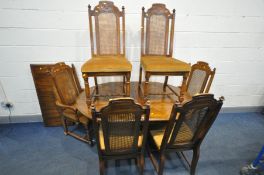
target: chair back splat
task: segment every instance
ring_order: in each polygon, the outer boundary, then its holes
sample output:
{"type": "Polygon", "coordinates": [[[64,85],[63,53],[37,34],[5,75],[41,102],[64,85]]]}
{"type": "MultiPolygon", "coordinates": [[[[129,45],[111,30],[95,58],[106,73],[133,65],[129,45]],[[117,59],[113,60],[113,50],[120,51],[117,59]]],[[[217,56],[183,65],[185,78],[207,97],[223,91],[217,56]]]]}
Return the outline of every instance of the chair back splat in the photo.
{"type": "Polygon", "coordinates": [[[107,1],[100,1],[98,5],[92,11],[90,5],[88,6],[89,20],[90,30],[91,48],[92,56],[99,55],[125,55],[125,11],[123,6],[121,11],[115,6],[113,2],[107,1]]]}

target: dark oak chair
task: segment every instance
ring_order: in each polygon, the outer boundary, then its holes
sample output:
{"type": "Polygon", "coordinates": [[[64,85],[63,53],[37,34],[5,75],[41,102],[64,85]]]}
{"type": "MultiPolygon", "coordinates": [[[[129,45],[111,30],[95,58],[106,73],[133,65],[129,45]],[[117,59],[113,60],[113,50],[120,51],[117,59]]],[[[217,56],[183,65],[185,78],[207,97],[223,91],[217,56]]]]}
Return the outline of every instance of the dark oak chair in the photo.
{"type": "MultiPolygon", "coordinates": [[[[187,91],[188,95],[193,96],[197,94],[204,93],[208,93],[210,89],[215,73],[216,69],[215,67],[212,71],[211,69],[208,64],[208,63],[202,61],[198,61],[196,64],[192,65],[191,71],[188,77],[187,84],[187,91]]],[[[176,89],[175,93],[179,96],[180,89],[176,89]]],[[[168,86],[172,91],[174,90],[168,86]]]]}
{"type": "Polygon", "coordinates": [[[144,106],[144,108],[140,105],[135,103],[133,99],[129,98],[119,98],[117,99],[110,100],[108,105],[103,108],[98,112],[92,106],[92,113],[94,130],[96,138],[99,158],[100,164],[100,174],[104,174],[105,168],[105,161],[109,159],[136,159],[138,163],[140,170],[140,174],[142,174],[144,169],[144,160],[145,146],[147,133],[149,122],[149,105],[144,106]]]}
{"type": "Polygon", "coordinates": [[[62,62],[54,65],[51,69],[50,73],[52,77],[54,84],[54,92],[56,99],[56,104],[61,115],[65,135],[70,135],[80,140],[91,144],[91,141],[89,135],[89,126],[91,122],[89,122],[88,118],[87,118],[78,112],[77,108],[75,103],[78,96],[82,90],[77,77],[74,66],[72,68],[64,63],[62,62]],[[69,130],[68,125],[71,121],[72,122],[76,124],[82,124],[87,132],[83,136],[76,134],[73,130],[69,130]]]}
{"type": "Polygon", "coordinates": [[[186,82],[190,69],[190,65],[184,62],[179,60],[172,57],[173,52],[174,30],[175,10],[171,13],[164,4],[153,4],[151,8],[146,12],[143,6],[142,11],[141,37],[141,59],[140,64],[139,83],[141,86],[142,74],[143,69],[145,73],[145,81],[143,89],[144,91],[144,96],[147,97],[149,93],[148,91],[148,87],[150,76],[154,75],[165,76],[165,80],[163,88],[165,92],[168,81],[168,76],[182,76],[183,78],[181,92],[186,92],[186,82]]]}
{"type": "Polygon", "coordinates": [[[197,164],[199,158],[200,150],[200,146],[205,136],[215,120],[222,106],[223,102],[223,96],[217,101],[212,94],[202,94],[200,95],[194,96],[192,100],[182,105],[180,103],[174,105],[171,114],[170,118],[166,127],[161,129],[155,130],[150,130],[150,140],[153,146],[149,150],[151,160],[155,168],[159,175],[163,174],[164,165],[165,161],[165,154],[169,152],[175,152],[186,160],[190,168],[190,174],[194,175],[197,164]],[[191,165],[187,160],[182,151],[193,150],[193,155],[191,165]],[[158,151],[158,159],[156,159],[153,153],[154,151],[158,151]]]}
{"type": "Polygon", "coordinates": [[[90,77],[94,77],[95,87],[95,92],[98,96],[99,92],[97,80],[97,76],[123,76],[123,92],[125,96],[130,96],[130,79],[132,67],[131,63],[127,59],[125,55],[125,12],[123,6],[121,11],[115,6],[113,2],[109,1],[99,1],[99,5],[95,6],[94,10],[91,10],[91,5],[88,6],[89,20],[90,31],[91,49],[92,58],[83,64],[82,68],[81,68],[85,84],[85,90],[87,98],[87,104],[90,105],[92,101],[92,97],[94,96],[94,92],[91,93],[88,78],[90,77]]]}

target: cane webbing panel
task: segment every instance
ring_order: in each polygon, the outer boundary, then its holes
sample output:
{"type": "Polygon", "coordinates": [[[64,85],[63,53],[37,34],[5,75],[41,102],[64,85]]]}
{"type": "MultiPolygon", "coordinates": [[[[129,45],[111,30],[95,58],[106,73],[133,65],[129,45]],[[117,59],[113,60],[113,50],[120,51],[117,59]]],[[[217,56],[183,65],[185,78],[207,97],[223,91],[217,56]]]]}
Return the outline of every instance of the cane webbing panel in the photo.
{"type": "Polygon", "coordinates": [[[191,142],[193,138],[193,137],[201,123],[204,119],[208,111],[208,107],[204,107],[202,108],[196,108],[188,111],[186,115],[185,116],[184,121],[181,126],[179,130],[175,140],[174,139],[174,144],[184,143],[191,142]]]}
{"type": "Polygon", "coordinates": [[[103,132],[105,139],[106,143],[108,141],[109,145],[109,149],[111,152],[120,151],[127,151],[136,150],[136,149],[138,145],[138,138],[134,138],[139,136],[137,134],[139,130],[139,125],[140,121],[136,121],[136,115],[132,113],[120,113],[118,114],[109,114],[107,117],[107,123],[104,124],[107,125],[102,127],[106,129],[106,133],[103,132]],[[106,135],[107,133],[108,137],[106,135]]]}
{"type": "Polygon", "coordinates": [[[149,28],[149,38],[148,53],[146,54],[161,55],[165,55],[166,51],[165,43],[166,31],[166,17],[163,15],[151,15],[150,19],[149,28]]]}
{"type": "Polygon", "coordinates": [[[118,54],[118,46],[117,23],[115,14],[111,13],[100,13],[102,14],[98,15],[98,26],[99,34],[97,34],[97,35],[99,39],[99,47],[100,51],[98,51],[100,55],[118,54]]]}
{"type": "Polygon", "coordinates": [[[198,93],[200,93],[202,87],[204,82],[205,82],[206,78],[206,72],[202,70],[194,70],[192,74],[191,81],[190,79],[189,85],[187,91],[191,96],[193,96],[198,93]]]}
{"type": "Polygon", "coordinates": [[[64,93],[60,93],[61,99],[65,105],[70,105],[74,104],[76,99],[78,96],[78,91],[75,89],[77,88],[74,80],[72,76],[67,70],[62,70],[64,71],[60,71],[56,72],[56,75],[54,75],[54,78],[56,82],[56,87],[58,92],[62,92],[64,93]]]}

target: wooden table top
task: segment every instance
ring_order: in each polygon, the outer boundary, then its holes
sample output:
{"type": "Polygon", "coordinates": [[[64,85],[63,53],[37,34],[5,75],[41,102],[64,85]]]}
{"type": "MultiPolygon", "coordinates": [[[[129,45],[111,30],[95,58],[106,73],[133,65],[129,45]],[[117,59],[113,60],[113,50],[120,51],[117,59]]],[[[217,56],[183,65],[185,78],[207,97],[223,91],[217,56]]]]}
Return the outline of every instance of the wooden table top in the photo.
{"type": "MultiPolygon", "coordinates": [[[[173,104],[178,100],[178,97],[171,92],[168,88],[164,94],[163,89],[163,83],[151,82],[149,85],[149,90],[150,112],[150,121],[167,121],[169,118],[173,104]],[[153,95],[155,94],[161,94],[159,95],[153,95]]],[[[95,97],[93,104],[95,105],[97,111],[108,104],[109,99],[118,97],[122,97],[122,82],[109,82],[111,83],[106,83],[99,85],[99,95],[112,94],[118,94],[114,96],[99,97],[95,97]]],[[[77,108],[82,114],[91,119],[92,119],[91,111],[89,107],[87,106],[86,101],[86,96],[84,90],[77,99],[76,104],[77,108]]],[[[137,103],[144,105],[145,102],[141,93],[138,87],[138,82],[131,82],[131,97],[134,98],[137,103]]],[[[185,94],[184,97],[185,101],[191,100],[191,97],[185,94]]],[[[180,90],[176,87],[171,86],[176,92],[180,90]]],[[[92,87],[90,92],[92,92],[94,87],[92,87]]]]}

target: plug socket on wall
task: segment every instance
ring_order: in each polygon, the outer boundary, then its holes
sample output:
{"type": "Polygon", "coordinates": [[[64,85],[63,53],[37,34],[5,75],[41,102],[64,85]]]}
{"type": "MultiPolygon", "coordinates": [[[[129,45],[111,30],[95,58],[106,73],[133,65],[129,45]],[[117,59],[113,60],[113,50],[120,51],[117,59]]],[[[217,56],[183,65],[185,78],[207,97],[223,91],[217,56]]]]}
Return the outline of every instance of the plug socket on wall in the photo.
{"type": "Polygon", "coordinates": [[[3,101],[2,103],[1,101],[1,106],[4,108],[12,108],[13,106],[13,104],[12,103],[7,101],[3,101]]]}

